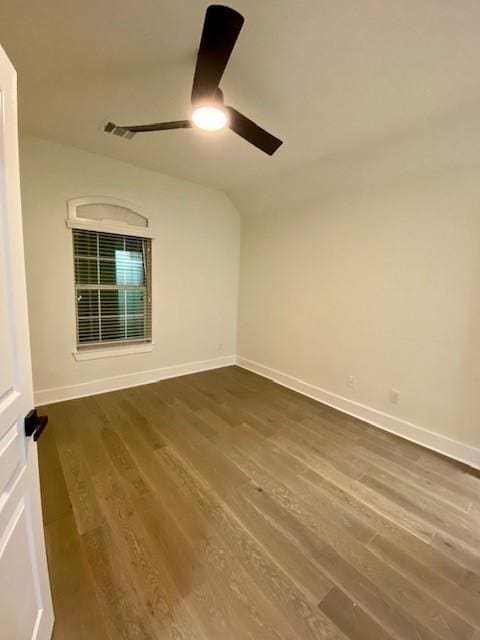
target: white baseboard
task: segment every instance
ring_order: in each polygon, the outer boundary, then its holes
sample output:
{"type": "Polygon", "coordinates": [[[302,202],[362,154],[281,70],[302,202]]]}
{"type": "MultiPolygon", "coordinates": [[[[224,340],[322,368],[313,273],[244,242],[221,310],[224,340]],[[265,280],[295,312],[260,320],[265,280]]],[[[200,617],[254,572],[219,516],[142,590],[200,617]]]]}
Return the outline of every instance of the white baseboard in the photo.
{"type": "Polygon", "coordinates": [[[357,418],[375,426],[466,464],[480,470],[480,449],[464,444],[428,430],[424,428],[335,394],[283,373],[237,355],[236,364],[241,367],[268,378],[275,382],[357,418]]]}
{"type": "Polygon", "coordinates": [[[218,368],[235,364],[236,357],[232,355],[207,360],[188,363],[113,377],[105,378],[79,384],[43,390],[34,391],[35,406],[39,406],[76,398],[93,395],[155,382],[160,380],[218,368]]]}

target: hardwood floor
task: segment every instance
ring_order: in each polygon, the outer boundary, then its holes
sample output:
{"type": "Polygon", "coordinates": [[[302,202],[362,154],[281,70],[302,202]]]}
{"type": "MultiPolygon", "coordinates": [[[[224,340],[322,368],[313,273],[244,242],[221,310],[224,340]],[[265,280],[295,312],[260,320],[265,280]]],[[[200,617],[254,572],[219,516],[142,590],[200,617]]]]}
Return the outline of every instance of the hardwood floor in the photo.
{"type": "Polygon", "coordinates": [[[198,640],[304,640],[320,638],[339,640],[458,640],[480,638],[480,477],[476,472],[238,368],[230,367],[116,392],[55,404],[44,408],[51,422],[39,442],[41,479],[47,548],[56,617],[55,640],[155,639],[198,640]]]}

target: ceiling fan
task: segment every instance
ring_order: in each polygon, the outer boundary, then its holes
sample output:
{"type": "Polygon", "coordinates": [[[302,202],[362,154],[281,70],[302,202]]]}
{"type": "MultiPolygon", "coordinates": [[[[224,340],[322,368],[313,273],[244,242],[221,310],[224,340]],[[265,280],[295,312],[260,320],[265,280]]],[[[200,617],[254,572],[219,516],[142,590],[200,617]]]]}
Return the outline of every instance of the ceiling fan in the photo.
{"type": "Polygon", "coordinates": [[[104,131],[126,138],[131,138],[138,133],[196,127],[210,131],[218,130],[227,126],[233,131],[265,153],[273,155],[283,142],[232,107],[224,105],[223,94],[219,87],[219,84],[239,34],[244,22],[243,16],[231,8],[220,5],[210,5],[206,12],[194,76],[191,98],[193,110],[191,120],[182,120],[141,125],[119,126],[109,121],[104,127],[104,131]]]}

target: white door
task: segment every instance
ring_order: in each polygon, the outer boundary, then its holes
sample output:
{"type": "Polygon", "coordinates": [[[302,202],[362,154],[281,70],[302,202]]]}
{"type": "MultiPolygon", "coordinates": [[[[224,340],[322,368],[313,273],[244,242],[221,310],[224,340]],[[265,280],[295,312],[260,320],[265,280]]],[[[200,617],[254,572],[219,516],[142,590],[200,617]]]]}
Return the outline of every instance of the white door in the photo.
{"type": "Polygon", "coordinates": [[[0,637],[5,640],[46,640],[52,636],[53,614],[46,559],[41,509],[37,453],[37,445],[33,438],[26,438],[24,432],[24,417],[33,407],[33,398],[25,280],[18,156],[16,72],[0,46],[0,637]]]}

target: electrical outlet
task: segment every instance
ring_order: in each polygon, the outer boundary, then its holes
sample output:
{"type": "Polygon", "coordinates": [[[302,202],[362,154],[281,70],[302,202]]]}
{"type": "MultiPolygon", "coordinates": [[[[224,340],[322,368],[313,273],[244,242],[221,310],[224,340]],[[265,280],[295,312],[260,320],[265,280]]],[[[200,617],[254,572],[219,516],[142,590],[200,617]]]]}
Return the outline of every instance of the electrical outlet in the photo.
{"type": "Polygon", "coordinates": [[[356,388],[356,376],[352,375],[349,375],[347,379],[347,385],[351,388],[356,388]]]}
{"type": "Polygon", "coordinates": [[[223,351],[223,343],[219,343],[218,346],[218,351],[221,352],[223,351]]]}
{"type": "Polygon", "coordinates": [[[399,391],[392,389],[391,389],[389,393],[389,399],[392,404],[399,404],[400,396],[400,395],[399,391]]]}

